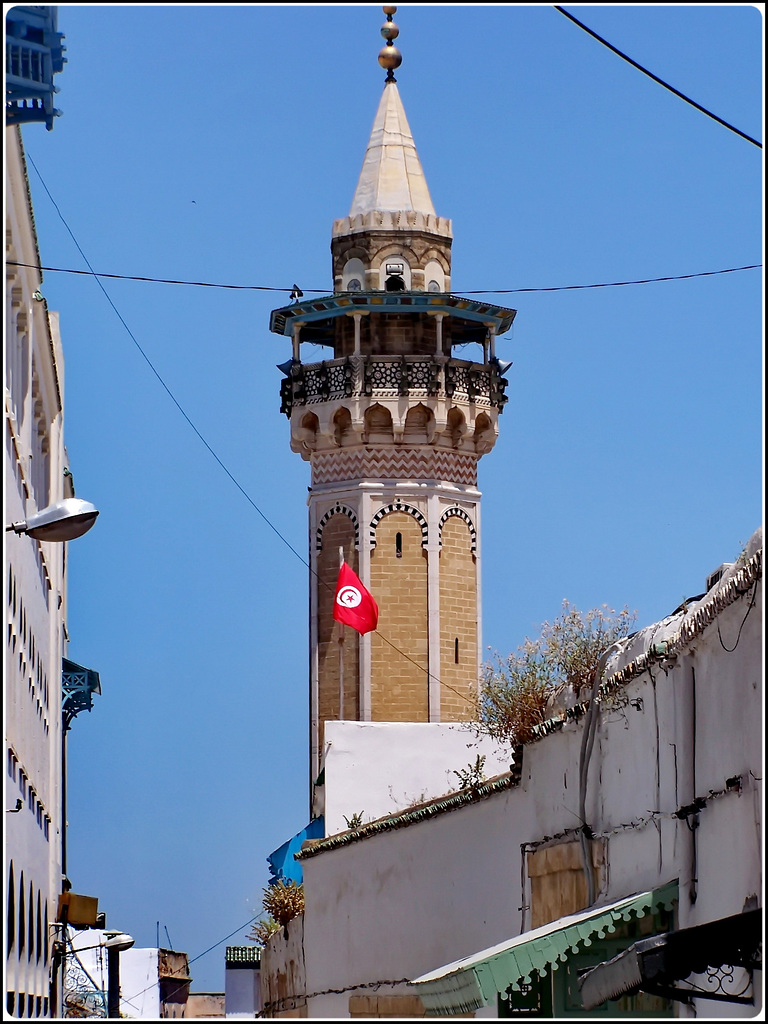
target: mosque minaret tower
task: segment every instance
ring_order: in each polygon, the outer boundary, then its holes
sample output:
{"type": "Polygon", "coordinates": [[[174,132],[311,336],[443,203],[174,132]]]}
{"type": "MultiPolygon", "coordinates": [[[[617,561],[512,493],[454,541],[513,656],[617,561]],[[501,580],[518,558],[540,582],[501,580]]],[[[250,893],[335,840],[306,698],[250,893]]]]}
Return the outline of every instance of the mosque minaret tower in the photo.
{"type": "Polygon", "coordinates": [[[378,61],[388,72],[349,214],[332,225],[333,294],[309,300],[304,297],[271,313],[270,330],[292,339],[292,359],[283,366],[282,409],[290,419],[291,448],[310,463],[309,525],[310,547],[310,698],[312,779],[316,779],[322,763],[324,722],[331,720],[398,722],[450,722],[470,719],[478,687],[481,655],[480,508],[476,465],[495,443],[507,385],[495,351],[495,338],[510,329],[516,311],[451,293],[451,221],[436,214],[394,76],[402,60],[396,46],[395,6],[385,6],[384,45],[378,61]],[[333,606],[341,555],[375,597],[379,607],[378,630],[363,636],[333,620],[333,606]],[[302,344],[326,347],[329,356],[321,362],[302,363],[302,344]]]}

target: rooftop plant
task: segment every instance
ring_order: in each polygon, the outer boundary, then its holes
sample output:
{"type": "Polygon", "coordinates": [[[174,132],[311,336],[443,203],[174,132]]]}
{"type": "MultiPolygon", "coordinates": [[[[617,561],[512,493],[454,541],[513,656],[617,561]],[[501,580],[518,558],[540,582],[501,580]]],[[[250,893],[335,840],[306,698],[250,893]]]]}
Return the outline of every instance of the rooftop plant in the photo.
{"type": "Polygon", "coordinates": [[[583,613],[564,600],[562,613],[554,622],[543,622],[539,637],[528,639],[504,659],[497,653],[484,668],[476,710],[479,730],[497,740],[514,745],[527,742],[532,737],[535,726],[546,720],[553,703],[570,691],[577,699],[583,699],[592,682],[601,655],[614,643],[630,633],[636,617],[626,607],[618,613],[606,605],[583,613]]]}
{"type": "Polygon", "coordinates": [[[253,927],[247,937],[263,948],[272,936],[282,928],[287,938],[287,924],[304,912],[304,894],[303,885],[281,879],[272,883],[263,890],[262,906],[265,914],[253,927]]]}

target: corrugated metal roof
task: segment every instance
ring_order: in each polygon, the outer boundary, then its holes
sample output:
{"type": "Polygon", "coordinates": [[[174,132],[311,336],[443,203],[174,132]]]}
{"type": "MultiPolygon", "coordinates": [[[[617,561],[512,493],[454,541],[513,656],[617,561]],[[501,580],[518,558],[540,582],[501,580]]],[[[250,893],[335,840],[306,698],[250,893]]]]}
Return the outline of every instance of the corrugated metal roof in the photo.
{"type": "Polygon", "coordinates": [[[272,311],[270,321],[270,332],[292,336],[294,320],[312,326],[327,324],[333,319],[351,312],[394,313],[442,312],[454,318],[479,324],[494,324],[498,335],[504,334],[511,328],[517,311],[485,300],[471,299],[450,293],[369,291],[371,292],[342,292],[291,304],[272,311]]]}

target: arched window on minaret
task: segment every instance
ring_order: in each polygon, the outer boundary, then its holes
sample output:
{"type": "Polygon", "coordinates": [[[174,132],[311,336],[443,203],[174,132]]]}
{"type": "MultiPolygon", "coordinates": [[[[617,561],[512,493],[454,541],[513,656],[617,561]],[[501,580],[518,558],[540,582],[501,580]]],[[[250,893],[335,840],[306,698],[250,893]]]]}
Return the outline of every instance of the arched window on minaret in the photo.
{"type": "Polygon", "coordinates": [[[425,265],[424,275],[427,291],[435,293],[446,291],[445,280],[445,273],[440,263],[435,260],[429,260],[425,265]]]}
{"type": "Polygon", "coordinates": [[[411,275],[411,267],[409,262],[400,252],[383,258],[380,268],[380,289],[391,292],[410,291],[412,286],[411,275]]]}
{"type": "Polygon", "coordinates": [[[342,273],[341,291],[356,291],[365,290],[366,270],[363,261],[357,257],[354,257],[347,260],[342,273]]]}

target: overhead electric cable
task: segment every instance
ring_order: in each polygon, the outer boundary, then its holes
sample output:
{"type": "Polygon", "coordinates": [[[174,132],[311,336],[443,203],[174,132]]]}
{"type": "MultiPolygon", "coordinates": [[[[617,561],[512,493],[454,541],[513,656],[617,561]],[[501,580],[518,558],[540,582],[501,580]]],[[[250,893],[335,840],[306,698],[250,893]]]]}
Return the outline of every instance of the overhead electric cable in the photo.
{"type": "Polygon", "coordinates": [[[158,381],[189,426],[219,466],[263,520],[303,564],[309,568],[306,561],[266,516],[214,450],[178,401],[140,344],[99,279],[65,219],[43,179],[31,156],[27,155],[41,183],[75,245],[107,300],[139,352],[158,381]]]}
{"type": "Polygon", "coordinates": [[[762,264],[729,268],[713,271],[699,272],[687,274],[652,278],[577,285],[542,287],[529,287],[510,289],[480,290],[463,290],[462,294],[499,294],[522,293],[594,289],[646,284],[682,280],[733,273],[753,269],[760,269],[762,264]]]}
{"type": "MultiPolygon", "coordinates": [[[[560,286],[527,287],[504,289],[463,289],[461,295],[483,295],[548,292],[605,288],[683,280],[709,276],[714,276],[761,268],[762,264],[756,264],[694,273],[618,281],[560,286]]],[[[57,267],[49,267],[8,260],[7,265],[35,269],[41,272],[52,272],[120,280],[236,290],[253,290],[279,292],[289,292],[293,289],[266,286],[222,284],[127,275],[111,274],[57,267]]],[[[303,289],[307,293],[327,295],[329,289],[303,289]]]]}
{"type": "MultiPolygon", "coordinates": [[[[32,158],[28,155],[27,157],[61,220],[90,271],[90,276],[94,277],[102,292],[144,360],[186,422],[219,466],[262,519],[318,581],[328,589],[333,590],[332,586],[325,581],[300,554],[263,512],[212,447],[184,409],[162,377],[136,338],[96,274],[49,190],[32,158]]],[[[428,667],[421,666],[380,632],[376,630],[377,634],[398,653],[432,678],[461,697],[466,697],[447,683],[430,674],[428,667]]]]}
{"type": "MultiPolygon", "coordinates": [[[[163,279],[145,276],[125,275],[96,272],[91,269],[87,270],[79,270],[66,268],[46,267],[14,261],[7,261],[9,265],[36,269],[41,271],[65,273],[73,275],[90,276],[111,279],[155,283],[193,286],[197,287],[222,289],[279,292],[291,293],[294,288],[283,288],[271,286],[249,285],[239,285],[172,279],[163,279]]],[[[306,291],[323,292],[320,289],[306,291]]]]}
{"type": "Polygon", "coordinates": [[[641,65],[584,24],[562,7],[554,4],[555,9],[617,55],[657,83],[712,119],[762,150],[762,143],[742,131],[687,96],[641,65]]]}
{"type": "MultiPolygon", "coordinates": [[[[241,932],[250,925],[254,923],[259,915],[256,915],[240,927],[231,932],[227,935],[202,952],[193,957],[188,959],[187,963],[190,965],[203,957],[229,939],[241,932]]],[[[156,986],[153,983],[124,1001],[130,1002],[156,986]]],[[[171,996],[182,989],[185,986],[181,985],[168,994],[171,996]]]]}

